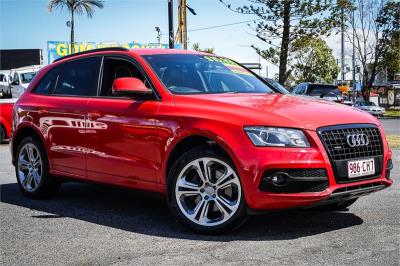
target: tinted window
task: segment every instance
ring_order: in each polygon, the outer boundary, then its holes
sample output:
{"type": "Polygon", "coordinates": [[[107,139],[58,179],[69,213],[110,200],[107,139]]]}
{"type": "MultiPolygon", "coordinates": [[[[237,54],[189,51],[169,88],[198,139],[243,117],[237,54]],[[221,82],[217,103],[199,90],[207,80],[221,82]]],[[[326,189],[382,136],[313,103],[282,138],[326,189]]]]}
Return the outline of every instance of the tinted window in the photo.
{"type": "Polygon", "coordinates": [[[40,82],[34,91],[35,93],[42,94],[48,94],[54,88],[59,72],[59,66],[50,70],[44,77],[40,82]]]}
{"type": "Polygon", "coordinates": [[[21,78],[21,83],[25,84],[30,83],[35,76],[36,74],[36,72],[29,72],[25,73],[22,73],[20,74],[21,78]]]}
{"type": "Polygon", "coordinates": [[[172,92],[178,94],[195,94],[218,93],[272,93],[274,91],[252,73],[230,59],[208,55],[180,54],[160,54],[158,55],[149,55],[143,56],[150,64],[166,87],[172,92]]]}
{"type": "Polygon", "coordinates": [[[100,57],[92,57],[72,61],[65,64],[61,75],[60,75],[55,94],[64,95],[91,96],[97,96],[97,89],[99,72],[101,59],[100,57]]]}
{"type": "Polygon", "coordinates": [[[308,94],[314,96],[326,95],[331,94],[331,95],[335,94],[336,95],[340,95],[340,91],[338,90],[337,86],[321,85],[311,85],[309,90],[308,94]]]}

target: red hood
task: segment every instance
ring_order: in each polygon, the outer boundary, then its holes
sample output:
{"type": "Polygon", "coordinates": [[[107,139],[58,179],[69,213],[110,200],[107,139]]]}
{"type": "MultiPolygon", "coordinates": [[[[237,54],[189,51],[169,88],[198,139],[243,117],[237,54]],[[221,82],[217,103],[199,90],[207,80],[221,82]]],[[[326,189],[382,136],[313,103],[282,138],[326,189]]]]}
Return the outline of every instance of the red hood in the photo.
{"type": "Polygon", "coordinates": [[[195,95],[175,96],[176,104],[194,110],[204,109],[204,116],[229,121],[233,120],[244,125],[260,125],[302,128],[307,129],[314,130],[320,127],[339,124],[362,123],[366,123],[379,125],[379,121],[368,113],[356,109],[345,105],[327,101],[296,96],[277,94],[204,94],[200,95],[195,95]]]}

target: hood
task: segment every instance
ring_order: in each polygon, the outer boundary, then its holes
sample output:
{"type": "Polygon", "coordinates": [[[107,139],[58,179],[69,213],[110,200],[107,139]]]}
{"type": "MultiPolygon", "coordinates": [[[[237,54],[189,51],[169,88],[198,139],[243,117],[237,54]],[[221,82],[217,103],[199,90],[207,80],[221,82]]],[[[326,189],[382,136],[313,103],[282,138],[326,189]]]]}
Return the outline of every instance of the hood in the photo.
{"type": "Polygon", "coordinates": [[[194,108],[200,112],[204,108],[203,115],[209,117],[213,117],[227,121],[233,120],[246,126],[247,125],[258,125],[288,127],[315,130],[320,127],[340,124],[363,123],[374,124],[379,125],[379,121],[369,114],[355,108],[325,100],[314,99],[307,97],[277,94],[249,94],[239,93],[237,94],[212,94],[190,95],[175,95],[175,101],[177,105],[184,105],[185,109],[189,110],[194,108]]]}

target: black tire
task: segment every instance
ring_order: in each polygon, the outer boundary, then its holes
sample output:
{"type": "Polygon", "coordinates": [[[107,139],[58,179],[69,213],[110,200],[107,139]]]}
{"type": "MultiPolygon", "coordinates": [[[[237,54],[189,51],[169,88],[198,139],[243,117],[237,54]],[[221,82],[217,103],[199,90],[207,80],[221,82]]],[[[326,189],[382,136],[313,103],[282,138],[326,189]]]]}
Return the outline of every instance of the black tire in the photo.
{"type": "Polygon", "coordinates": [[[41,141],[35,137],[25,137],[20,143],[18,147],[17,151],[15,155],[15,167],[16,177],[20,190],[26,197],[31,198],[46,198],[52,196],[57,193],[61,184],[59,180],[49,174],[49,167],[48,158],[43,145],[41,141]],[[34,191],[29,191],[24,188],[19,177],[18,168],[18,158],[21,152],[21,149],[27,144],[31,144],[35,146],[40,155],[42,164],[41,179],[37,187],[34,191]]]}
{"type": "Polygon", "coordinates": [[[192,221],[184,215],[178,205],[175,190],[176,183],[180,173],[186,165],[195,160],[206,157],[214,158],[224,162],[233,169],[240,180],[234,165],[230,159],[220,154],[210,146],[203,146],[192,149],[183,154],[173,165],[169,173],[167,182],[168,196],[168,204],[171,211],[177,221],[193,231],[197,233],[211,235],[219,234],[236,229],[245,223],[247,218],[246,206],[242,188],[240,195],[240,201],[235,213],[225,222],[214,226],[202,226],[192,221]]]}
{"type": "Polygon", "coordinates": [[[0,144],[1,144],[5,143],[6,135],[4,127],[1,125],[0,126],[0,144]]]}
{"type": "Polygon", "coordinates": [[[341,211],[345,210],[350,206],[356,202],[358,198],[356,198],[354,199],[346,200],[330,204],[320,206],[313,208],[312,209],[312,210],[327,211],[341,211]]]}

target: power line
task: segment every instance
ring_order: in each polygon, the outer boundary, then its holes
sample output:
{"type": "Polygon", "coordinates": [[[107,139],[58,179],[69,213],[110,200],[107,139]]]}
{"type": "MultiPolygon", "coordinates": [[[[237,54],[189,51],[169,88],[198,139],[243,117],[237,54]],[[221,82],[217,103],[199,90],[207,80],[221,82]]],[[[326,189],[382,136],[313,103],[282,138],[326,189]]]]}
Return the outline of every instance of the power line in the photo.
{"type": "MultiPolygon", "coordinates": [[[[249,20],[237,22],[226,24],[219,25],[206,27],[202,28],[200,28],[189,30],[186,32],[191,32],[205,30],[213,29],[218,28],[229,26],[241,24],[260,20],[262,19],[252,19],[254,20],[249,20]]],[[[166,34],[161,34],[164,35],[166,34]]]]}

